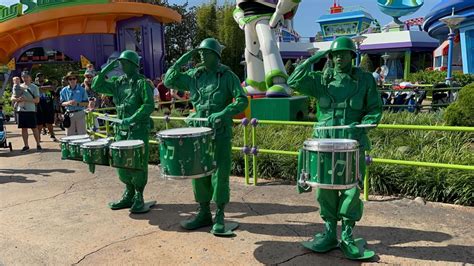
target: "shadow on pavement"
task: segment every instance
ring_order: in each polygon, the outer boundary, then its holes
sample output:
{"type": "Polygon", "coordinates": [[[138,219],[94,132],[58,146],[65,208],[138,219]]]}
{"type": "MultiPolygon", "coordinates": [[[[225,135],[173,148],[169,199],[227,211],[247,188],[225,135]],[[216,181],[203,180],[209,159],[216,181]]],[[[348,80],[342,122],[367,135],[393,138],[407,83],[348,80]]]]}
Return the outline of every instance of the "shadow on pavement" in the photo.
{"type": "Polygon", "coordinates": [[[65,174],[74,173],[75,171],[76,170],[64,169],[0,169],[0,174],[9,174],[13,175],[14,174],[35,175],[40,175],[44,177],[51,176],[51,173],[61,173],[65,174]]]}
{"type": "MultiPolygon", "coordinates": [[[[130,214],[131,219],[148,220],[151,225],[157,225],[161,229],[167,231],[178,231],[185,232],[179,227],[179,222],[190,218],[197,210],[198,204],[156,204],[148,213],[139,215],[134,214],[130,214]]],[[[280,204],[260,203],[250,203],[232,202],[226,208],[226,221],[231,221],[240,218],[277,214],[296,214],[316,212],[318,208],[311,206],[293,206],[280,204]]],[[[277,230],[280,235],[285,236],[294,236],[295,232],[289,232],[287,225],[281,224],[275,225],[286,229],[282,231],[274,228],[269,230],[266,226],[271,226],[273,225],[240,223],[239,230],[247,231],[258,234],[273,235],[277,234],[271,230],[277,230]]],[[[212,205],[211,208],[215,209],[212,205]]],[[[203,230],[207,231],[208,229],[203,230]]]]}
{"type": "Polygon", "coordinates": [[[10,176],[0,176],[0,184],[11,183],[31,183],[38,182],[35,180],[28,180],[27,177],[23,176],[12,175],[10,176]]]}
{"type": "Polygon", "coordinates": [[[37,153],[44,153],[59,152],[62,150],[58,149],[52,149],[44,148],[40,151],[37,151],[35,147],[30,147],[30,149],[29,150],[25,152],[21,152],[21,148],[23,147],[13,147],[13,151],[11,153],[7,148],[3,153],[1,149],[0,152],[0,157],[3,157],[7,158],[11,157],[20,156],[37,153]]]}
{"type": "MultiPolygon", "coordinates": [[[[442,246],[438,245],[424,246],[423,247],[417,246],[416,242],[421,241],[439,243],[452,239],[452,236],[448,234],[434,231],[423,231],[404,228],[386,227],[356,226],[354,234],[355,237],[362,237],[370,242],[375,240],[376,244],[369,244],[368,248],[373,250],[379,255],[386,255],[404,258],[410,258],[431,261],[468,262],[473,262],[474,253],[472,246],[452,245],[442,246]]],[[[320,254],[309,252],[298,242],[268,241],[256,242],[259,247],[254,251],[254,255],[257,260],[264,264],[272,264],[292,261],[292,263],[301,264],[318,261],[318,258],[323,259],[339,259],[344,257],[340,250],[334,250],[326,254],[320,254]],[[288,250],[288,253],[277,251],[288,250]]],[[[294,225],[288,225],[298,232],[308,230],[305,225],[294,225]]],[[[323,224],[318,224],[319,229],[312,232],[308,237],[309,240],[312,235],[323,230],[323,224]]],[[[263,225],[269,231],[275,231],[269,228],[276,225],[263,225]]],[[[347,261],[347,264],[358,264],[358,262],[347,261]]],[[[371,261],[378,261],[377,256],[371,261]]],[[[337,265],[342,263],[338,260],[337,265]]]]}

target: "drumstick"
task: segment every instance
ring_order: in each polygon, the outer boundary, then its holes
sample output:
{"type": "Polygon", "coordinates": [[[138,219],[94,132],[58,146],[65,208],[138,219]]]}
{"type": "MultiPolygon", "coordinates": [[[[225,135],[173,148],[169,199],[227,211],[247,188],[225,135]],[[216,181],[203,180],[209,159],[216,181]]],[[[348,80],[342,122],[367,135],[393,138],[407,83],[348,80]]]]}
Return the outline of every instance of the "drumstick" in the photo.
{"type": "Polygon", "coordinates": [[[114,118],[107,116],[103,115],[101,116],[97,116],[97,119],[99,119],[112,122],[119,123],[121,124],[122,122],[122,120],[115,118],[114,118]]]}
{"type": "MultiPolygon", "coordinates": [[[[340,126],[330,126],[320,127],[316,127],[317,130],[326,129],[348,129],[352,127],[348,125],[342,125],[340,126]]],[[[359,128],[368,128],[375,127],[378,125],[376,124],[360,124],[362,125],[357,125],[354,127],[359,128]]]]}

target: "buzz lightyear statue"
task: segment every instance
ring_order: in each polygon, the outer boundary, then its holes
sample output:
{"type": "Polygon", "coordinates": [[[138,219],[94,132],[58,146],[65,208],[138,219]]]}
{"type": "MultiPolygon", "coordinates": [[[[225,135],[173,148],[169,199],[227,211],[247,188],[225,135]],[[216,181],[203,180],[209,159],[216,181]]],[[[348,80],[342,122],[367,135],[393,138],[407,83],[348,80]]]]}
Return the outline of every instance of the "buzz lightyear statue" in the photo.
{"type": "Polygon", "coordinates": [[[247,75],[245,91],[250,95],[266,94],[267,97],[289,97],[291,93],[290,87],[287,84],[288,77],[277,44],[273,30],[282,20],[291,19],[294,15],[301,0],[236,0],[237,5],[234,11],[233,16],[240,28],[245,31],[245,39],[246,43],[245,54],[245,58],[247,66],[247,75]]]}

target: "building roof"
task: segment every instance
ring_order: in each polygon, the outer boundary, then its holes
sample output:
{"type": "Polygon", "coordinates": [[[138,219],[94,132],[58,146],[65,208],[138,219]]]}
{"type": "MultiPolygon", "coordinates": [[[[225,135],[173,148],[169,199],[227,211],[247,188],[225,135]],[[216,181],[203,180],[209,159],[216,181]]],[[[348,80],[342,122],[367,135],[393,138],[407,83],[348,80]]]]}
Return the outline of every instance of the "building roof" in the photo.
{"type": "Polygon", "coordinates": [[[346,12],[331,14],[327,14],[320,17],[316,22],[319,23],[334,22],[332,21],[348,20],[353,19],[366,18],[371,20],[375,19],[368,13],[363,10],[355,10],[353,11],[346,12]]]}

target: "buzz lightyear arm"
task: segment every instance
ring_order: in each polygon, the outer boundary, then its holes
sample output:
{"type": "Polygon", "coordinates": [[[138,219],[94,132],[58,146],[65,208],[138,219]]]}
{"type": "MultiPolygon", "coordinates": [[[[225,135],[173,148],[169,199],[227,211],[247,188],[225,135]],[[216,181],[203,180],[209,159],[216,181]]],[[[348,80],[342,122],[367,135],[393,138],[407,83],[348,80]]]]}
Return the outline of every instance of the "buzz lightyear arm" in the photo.
{"type": "Polygon", "coordinates": [[[290,12],[295,12],[297,8],[301,1],[302,0],[279,0],[275,11],[270,20],[269,26],[273,28],[276,27],[279,22],[283,20],[284,15],[290,12]]]}

